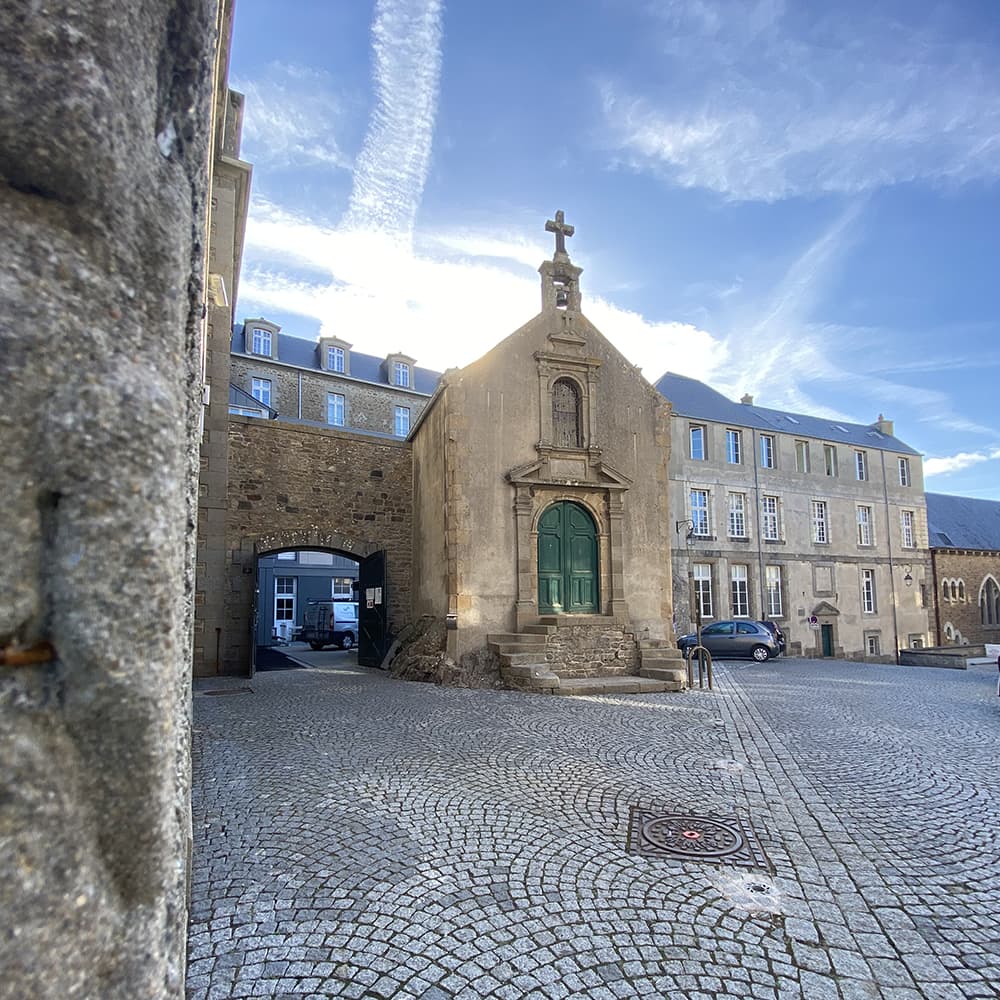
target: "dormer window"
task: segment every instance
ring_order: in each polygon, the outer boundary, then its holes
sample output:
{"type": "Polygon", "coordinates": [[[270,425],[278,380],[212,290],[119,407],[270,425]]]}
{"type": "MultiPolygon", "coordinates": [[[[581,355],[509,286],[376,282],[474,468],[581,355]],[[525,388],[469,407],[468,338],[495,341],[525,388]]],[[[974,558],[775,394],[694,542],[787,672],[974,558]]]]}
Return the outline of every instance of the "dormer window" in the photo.
{"type": "Polygon", "coordinates": [[[393,384],[397,386],[409,388],[410,384],[410,366],[404,362],[396,361],[393,366],[393,384]]]}
{"type": "Polygon", "coordinates": [[[344,348],[337,346],[329,346],[327,349],[327,369],[332,372],[345,373],[345,352],[344,348]]]}
{"type": "Polygon", "coordinates": [[[272,335],[271,331],[256,327],[252,329],[251,349],[251,353],[271,357],[272,355],[272,335]]]}
{"type": "Polygon", "coordinates": [[[330,373],[346,375],[351,374],[351,363],[350,354],[352,345],[342,339],[330,336],[320,337],[317,347],[317,360],[321,369],[330,373]]]}

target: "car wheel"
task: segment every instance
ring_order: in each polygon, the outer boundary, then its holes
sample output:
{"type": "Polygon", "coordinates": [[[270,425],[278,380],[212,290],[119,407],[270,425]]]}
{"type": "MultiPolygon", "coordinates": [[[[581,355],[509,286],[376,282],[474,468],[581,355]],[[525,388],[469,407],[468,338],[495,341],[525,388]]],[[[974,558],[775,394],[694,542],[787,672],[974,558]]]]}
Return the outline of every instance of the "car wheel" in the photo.
{"type": "Polygon", "coordinates": [[[770,657],[770,652],[764,645],[755,645],[752,651],[752,655],[755,660],[759,662],[767,661],[770,657]]]}
{"type": "Polygon", "coordinates": [[[352,634],[348,633],[343,636],[340,644],[342,649],[347,650],[351,649],[354,644],[354,638],[352,634]]]}
{"type": "Polygon", "coordinates": [[[324,644],[319,642],[311,641],[309,646],[315,651],[319,651],[323,649],[324,644]]]}

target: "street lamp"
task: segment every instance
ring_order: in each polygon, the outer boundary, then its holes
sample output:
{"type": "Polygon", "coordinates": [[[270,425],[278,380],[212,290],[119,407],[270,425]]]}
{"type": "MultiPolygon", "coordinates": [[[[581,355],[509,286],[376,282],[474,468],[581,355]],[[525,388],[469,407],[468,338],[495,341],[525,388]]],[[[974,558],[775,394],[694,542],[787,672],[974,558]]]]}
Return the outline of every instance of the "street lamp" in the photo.
{"type": "Polygon", "coordinates": [[[913,585],[912,567],[909,563],[902,567],[904,571],[903,583],[908,587],[913,585]]]}

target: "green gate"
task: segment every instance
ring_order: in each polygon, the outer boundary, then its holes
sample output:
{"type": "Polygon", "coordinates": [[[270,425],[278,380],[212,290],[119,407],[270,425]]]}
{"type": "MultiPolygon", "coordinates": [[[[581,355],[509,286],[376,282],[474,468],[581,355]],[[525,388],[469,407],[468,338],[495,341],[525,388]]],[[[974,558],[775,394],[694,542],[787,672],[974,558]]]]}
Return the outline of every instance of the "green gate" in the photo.
{"type": "Polygon", "coordinates": [[[539,521],[538,534],[538,601],[540,614],[566,613],[591,614],[598,612],[599,600],[597,531],[592,517],[580,504],[561,500],[546,510],[539,521]]]}

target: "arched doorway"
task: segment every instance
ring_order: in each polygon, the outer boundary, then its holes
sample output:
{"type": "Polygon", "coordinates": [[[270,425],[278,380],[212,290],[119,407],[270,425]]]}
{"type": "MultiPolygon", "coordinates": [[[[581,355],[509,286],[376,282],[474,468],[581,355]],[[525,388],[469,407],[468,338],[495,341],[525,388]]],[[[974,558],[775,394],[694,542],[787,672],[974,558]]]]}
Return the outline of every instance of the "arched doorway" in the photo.
{"type": "Polygon", "coordinates": [[[593,518],[583,506],[571,501],[559,501],[546,509],[539,520],[537,557],[538,573],[538,609],[540,614],[596,614],[599,608],[599,577],[597,531],[593,518]]]}

